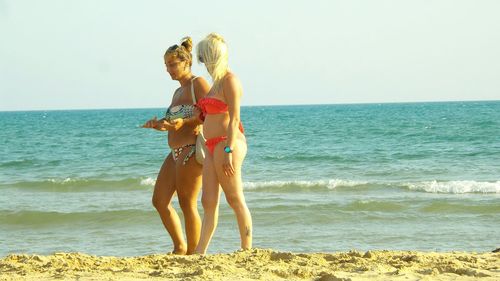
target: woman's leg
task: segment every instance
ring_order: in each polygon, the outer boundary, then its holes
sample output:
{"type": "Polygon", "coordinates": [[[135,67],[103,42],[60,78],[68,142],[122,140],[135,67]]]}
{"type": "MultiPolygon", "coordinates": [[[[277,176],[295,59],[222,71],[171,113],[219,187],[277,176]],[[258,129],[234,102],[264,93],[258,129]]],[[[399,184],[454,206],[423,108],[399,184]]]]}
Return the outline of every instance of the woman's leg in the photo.
{"type": "Polygon", "coordinates": [[[152,203],[157,210],[164,225],[171,237],[174,245],[173,253],[178,254],[186,254],[186,244],[183,237],[181,225],[179,217],[177,213],[171,204],[171,200],[176,190],[175,183],[175,163],[171,154],[171,152],[163,163],[157,178],[152,199],[152,203]]]}
{"type": "Polygon", "coordinates": [[[250,249],[252,246],[252,220],[250,212],[246,204],[243,192],[242,176],[241,174],[242,164],[247,152],[247,146],[243,136],[237,140],[233,149],[232,156],[235,174],[229,177],[225,175],[223,167],[225,153],[222,148],[226,145],[226,142],[222,142],[217,145],[214,152],[214,164],[218,179],[223,190],[227,201],[230,206],[235,212],[239,228],[242,249],[250,249]]]}
{"type": "Polygon", "coordinates": [[[202,181],[201,172],[202,174],[202,166],[196,160],[195,155],[193,155],[184,163],[184,159],[191,151],[191,149],[184,149],[176,163],[176,188],[180,206],[183,212],[185,223],[185,227],[187,242],[187,254],[192,254],[194,253],[200,237],[201,225],[201,221],[197,206],[197,198],[201,187],[202,181]]]}
{"type": "Polygon", "coordinates": [[[201,233],[199,242],[196,249],[196,253],[205,254],[218,222],[218,216],[220,192],[219,182],[218,182],[211,154],[207,153],[203,166],[202,177],[202,199],[201,199],[204,211],[201,233]]]}

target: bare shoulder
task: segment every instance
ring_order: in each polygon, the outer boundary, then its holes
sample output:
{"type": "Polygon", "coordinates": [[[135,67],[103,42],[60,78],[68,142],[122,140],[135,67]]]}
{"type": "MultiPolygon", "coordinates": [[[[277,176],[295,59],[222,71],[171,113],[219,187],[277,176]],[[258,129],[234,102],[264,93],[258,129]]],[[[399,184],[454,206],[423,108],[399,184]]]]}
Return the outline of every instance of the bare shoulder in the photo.
{"type": "Polygon", "coordinates": [[[210,89],[210,86],[206,79],[202,77],[197,77],[193,80],[194,92],[195,90],[196,99],[198,100],[206,96],[210,89]]]}
{"type": "Polygon", "coordinates": [[[230,72],[229,71],[224,78],[223,83],[223,90],[225,94],[230,93],[234,95],[239,94],[237,95],[242,95],[242,90],[241,83],[239,79],[234,73],[230,72]]]}
{"type": "Polygon", "coordinates": [[[234,73],[230,72],[229,72],[225,75],[224,80],[224,84],[231,85],[239,85],[241,84],[239,79],[234,73]]]}
{"type": "Polygon", "coordinates": [[[196,77],[193,81],[194,86],[197,88],[202,88],[209,87],[209,83],[207,81],[204,77],[196,77]]]}

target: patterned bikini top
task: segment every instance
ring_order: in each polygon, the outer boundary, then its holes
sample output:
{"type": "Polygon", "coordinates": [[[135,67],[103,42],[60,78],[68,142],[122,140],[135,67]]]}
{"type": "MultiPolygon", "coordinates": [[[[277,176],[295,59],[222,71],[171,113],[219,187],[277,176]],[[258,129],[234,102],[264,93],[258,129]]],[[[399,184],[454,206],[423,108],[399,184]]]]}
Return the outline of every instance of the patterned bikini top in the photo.
{"type": "Polygon", "coordinates": [[[193,115],[193,110],[195,109],[196,105],[196,99],[194,91],[194,87],[193,82],[196,77],[193,77],[191,81],[191,92],[193,103],[194,104],[183,104],[169,107],[166,112],[165,115],[165,119],[168,121],[172,121],[172,120],[180,118],[185,119],[191,118],[193,115]]]}
{"type": "Polygon", "coordinates": [[[191,118],[193,115],[193,111],[195,107],[194,105],[184,104],[180,105],[173,106],[168,108],[165,114],[165,118],[167,121],[171,121],[178,118],[185,119],[191,118]]]}

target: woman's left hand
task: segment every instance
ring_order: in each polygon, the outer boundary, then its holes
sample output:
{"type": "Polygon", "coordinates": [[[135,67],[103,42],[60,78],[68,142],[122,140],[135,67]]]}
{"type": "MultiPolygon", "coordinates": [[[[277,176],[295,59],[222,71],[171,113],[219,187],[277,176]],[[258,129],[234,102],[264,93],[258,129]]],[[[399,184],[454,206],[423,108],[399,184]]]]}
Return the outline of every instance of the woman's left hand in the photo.
{"type": "Polygon", "coordinates": [[[184,122],[185,121],[181,118],[178,118],[171,121],[172,126],[173,124],[174,130],[178,130],[179,129],[183,126],[184,122]]]}
{"type": "Polygon", "coordinates": [[[232,153],[225,153],[224,151],[225,156],[224,157],[223,168],[225,175],[229,177],[235,174],[235,171],[233,165],[232,157],[232,153]]]}

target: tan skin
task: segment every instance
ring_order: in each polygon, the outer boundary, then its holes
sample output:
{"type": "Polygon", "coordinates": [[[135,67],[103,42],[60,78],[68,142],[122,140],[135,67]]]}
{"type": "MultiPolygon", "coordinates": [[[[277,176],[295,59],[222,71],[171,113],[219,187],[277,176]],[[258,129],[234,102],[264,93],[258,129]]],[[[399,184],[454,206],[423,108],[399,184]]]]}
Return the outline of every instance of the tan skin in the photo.
{"type": "MultiPolygon", "coordinates": [[[[190,149],[184,149],[175,162],[171,152],[164,161],[157,178],[152,199],[152,203],[158,212],[163,223],[173,242],[174,247],[173,254],[193,254],[199,241],[201,222],[197,207],[197,198],[202,182],[201,178],[202,166],[196,160],[194,155],[183,165],[184,158],[190,149]],[[180,206],[184,215],[187,244],[184,239],[180,219],[171,202],[176,191],[180,206]]],[[[168,143],[171,148],[180,147],[184,145],[196,143],[197,128],[201,121],[196,117],[189,119],[176,119],[168,122],[164,119],[159,120],[155,117],[147,121],[142,127],[155,129],[161,131],[168,131],[168,143]]],[[[182,61],[171,55],[166,55],[165,60],[166,68],[172,79],[179,81],[180,87],[175,92],[170,106],[185,104],[193,104],[191,93],[191,80],[193,76],[188,61],[182,61]]],[[[203,98],[211,88],[205,79],[198,77],[193,81],[196,100],[203,98]]]]}
{"type": "Polygon", "coordinates": [[[252,218],[244,198],[241,172],[242,164],[247,152],[247,146],[245,136],[239,131],[240,115],[240,100],[242,93],[242,87],[237,77],[229,71],[223,79],[222,91],[216,93],[210,92],[207,97],[216,98],[228,104],[228,112],[220,114],[208,114],[204,122],[203,133],[207,139],[220,136],[227,136],[228,139],[217,144],[213,154],[207,153],[203,167],[203,176],[202,203],[204,210],[204,214],[200,240],[196,249],[196,253],[205,254],[212,238],[217,225],[220,195],[220,186],[224,192],[227,202],[236,214],[240,235],[242,249],[250,249],[252,245],[252,218]],[[228,146],[234,151],[230,153],[224,152],[224,146],[228,146]]]}

